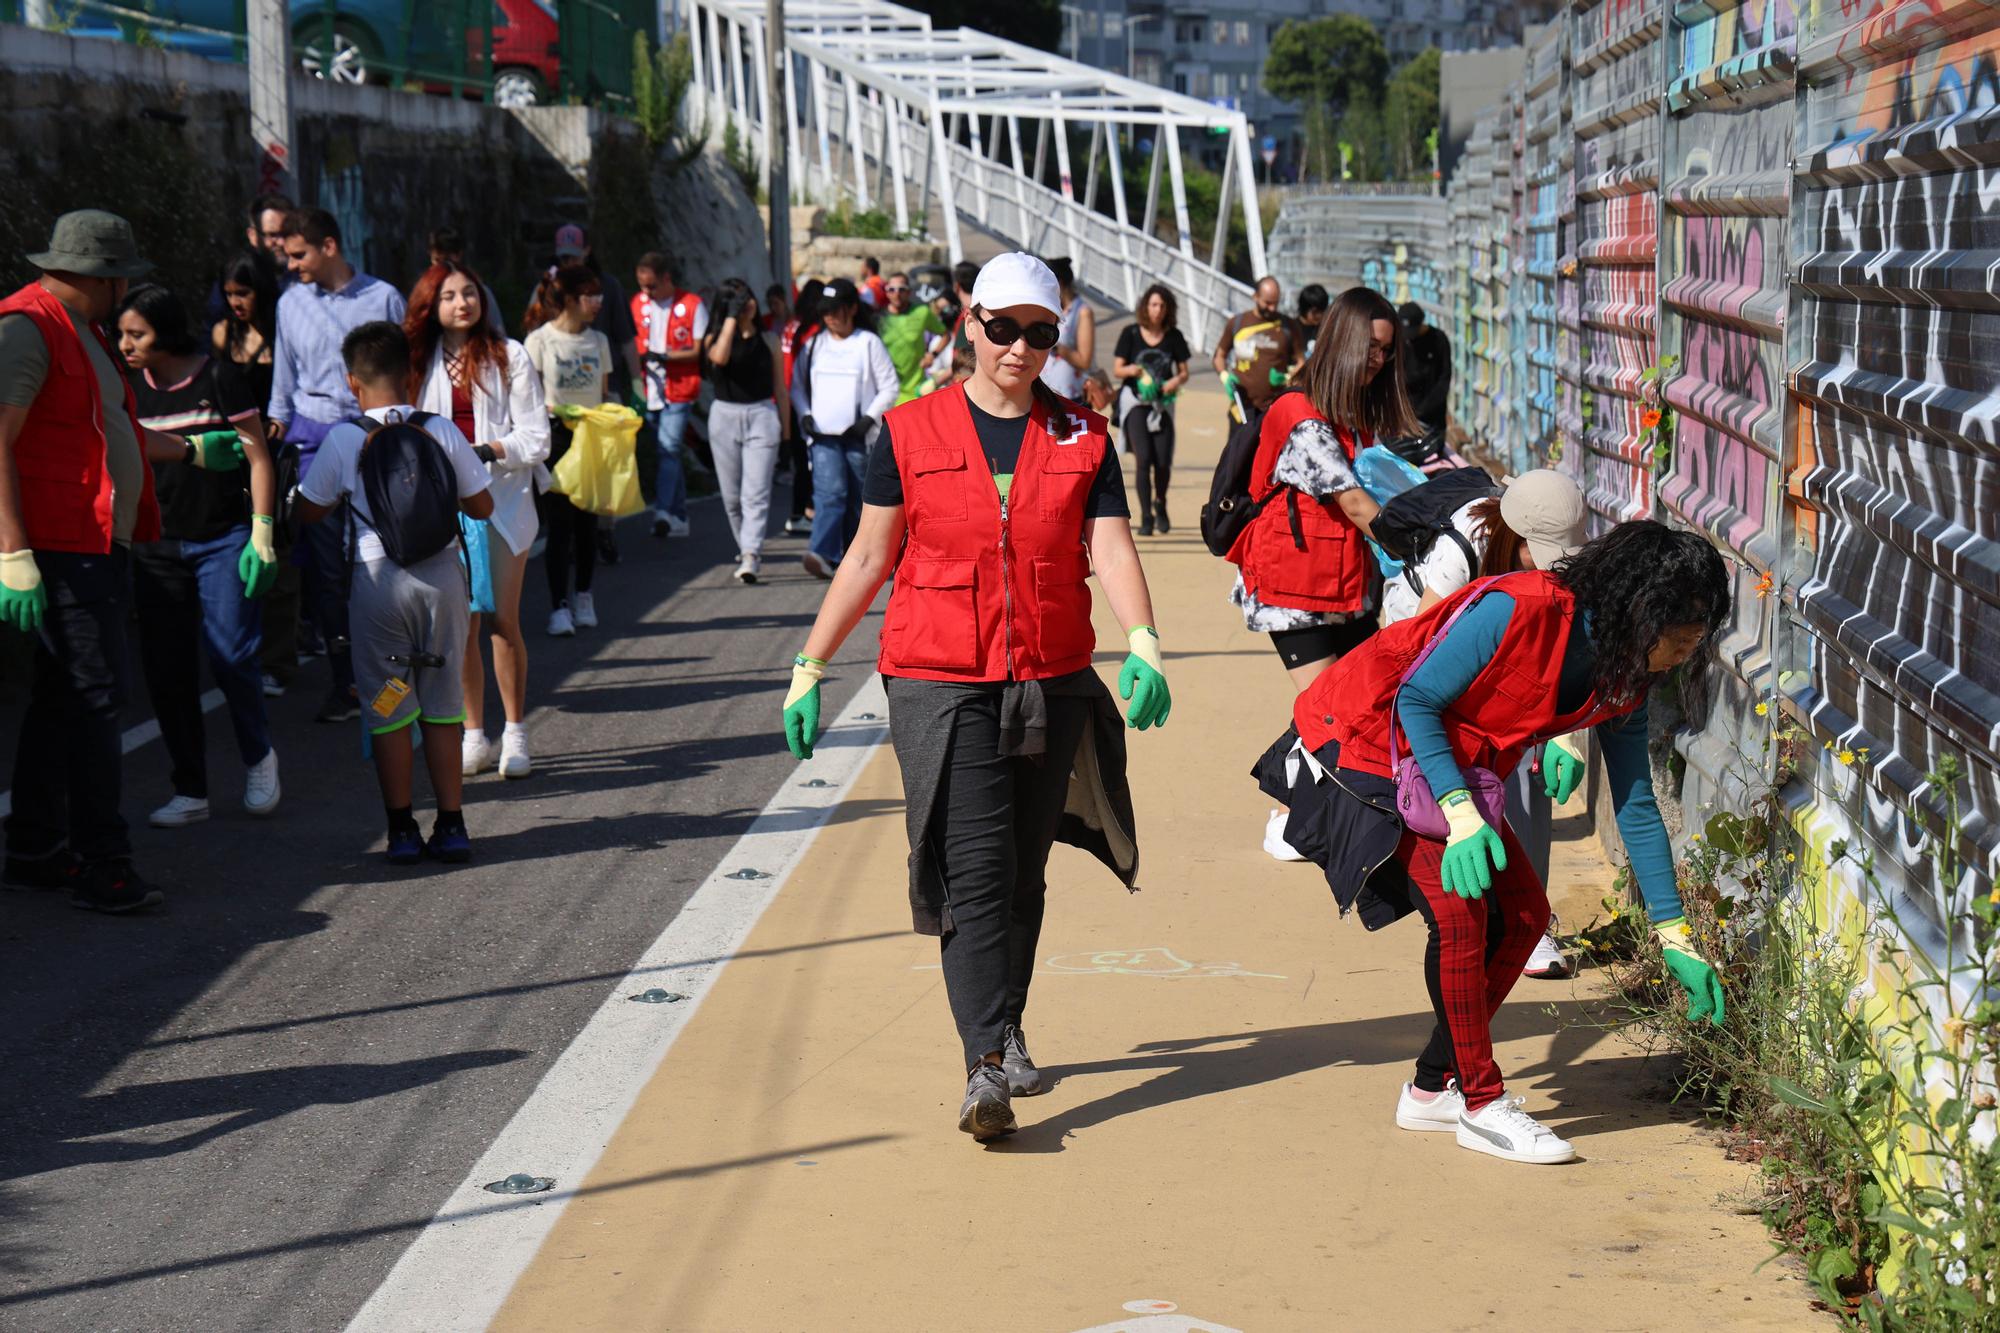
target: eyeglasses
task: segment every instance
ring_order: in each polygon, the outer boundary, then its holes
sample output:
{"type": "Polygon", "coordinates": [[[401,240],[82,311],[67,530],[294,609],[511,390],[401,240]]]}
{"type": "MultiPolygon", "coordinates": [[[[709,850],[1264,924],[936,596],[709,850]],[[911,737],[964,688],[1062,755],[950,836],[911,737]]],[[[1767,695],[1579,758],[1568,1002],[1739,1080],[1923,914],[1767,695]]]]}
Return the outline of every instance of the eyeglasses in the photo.
{"type": "Polygon", "coordinates": [[[1055,346],[1061,334],[1057,324],[1046,322],[1036,322],[1024,326],[1013,318],[1005,316],[986,317],[976,308],[972,313],[990,342],[999,347],[1009,347],[1023,338],[1031,349],[1045,351],[1055,346]]]}

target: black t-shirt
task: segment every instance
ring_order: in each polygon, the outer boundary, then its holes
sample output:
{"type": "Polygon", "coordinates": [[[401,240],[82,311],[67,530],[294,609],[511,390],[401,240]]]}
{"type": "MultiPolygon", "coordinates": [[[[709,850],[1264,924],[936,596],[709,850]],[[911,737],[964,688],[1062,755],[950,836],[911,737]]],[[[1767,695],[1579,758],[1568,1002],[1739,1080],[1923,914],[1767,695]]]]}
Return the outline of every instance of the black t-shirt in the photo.
{"type": "MultiPolygon", "coordinates": [[[[966,399],[986,459],[1003,497],[1007,494],[1024,440],[1030,416],[1003,418],[984,412],[966,399]]],[[[863,493],[864,503],[887,507],[903,505],[905,500],[900,473],[895,460],[889,422],[885,419],[877,439],[870,451],[863,493]]],[[[1129,517],[1130,509],[1123,487],[1122,470],[1115,450],[1108,445],[1086,501],[1085,518],[1129,517]]]]}
{"type": "Polygon", "coordinates": [[[717,401],[740,404],[774,401],[773,357],[765,337],[753,330],[747,333],[739,329],[734,338],[728,360],[719,366],[703,361],[717,401]]]}
{"type": "MultiPolygon", "coordinates": [[[[153,429],[184,436],[230,428],[235,422],[257,418],[260,409],[238,367],[226,359],[210,357],[183,383],[159,386],[143,373],[130,374],[140,422],[153,429]]],[[[212,541],[249,522],[251,511],[247,490],[248,469],[215,474],[178,461],[152,463],[164,538],[191,541],[212,541]]]]}
{"type": "Polygon", "coordinates": [[[1192,360],[1191,350],[1180,330],[1176,328],[1168,330],[1165,337],[1157,345],[1147,344],[1137,324],[1127,326],[1120,334],[1114,350],[1114,357],[1145,368],[1158,379],[1170,378],[1177,370],[1179,365],[1192,360]],[[1148,363],[1160,359],[1162,353],[1169,364],[1165,375],[1161,375],[1155,365],[1148,363]]]}

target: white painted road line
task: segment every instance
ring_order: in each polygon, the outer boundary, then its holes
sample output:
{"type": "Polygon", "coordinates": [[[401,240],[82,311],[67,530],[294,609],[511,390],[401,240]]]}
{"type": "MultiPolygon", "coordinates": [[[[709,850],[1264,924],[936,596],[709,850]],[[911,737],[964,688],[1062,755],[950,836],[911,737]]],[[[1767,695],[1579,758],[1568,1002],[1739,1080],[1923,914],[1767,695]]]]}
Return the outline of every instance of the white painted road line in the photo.
{"type": "Polygon", "coordinates": [[[793,769],[755,821],[604,1002],[349,1324],[349,1333],[468,1333],[486,1328],[692,1016],[887,734],[887,705],[881,678],[869,679],[823,737],[814,759],[793,769]],[[533,1206],[507,1206],[481,1186],[517,1173],[554,1177],[557,1186],[533,1206]],[[627,996],[662,984],[689,997],[669,1006],[632,1003],[627,996]],[[750,881],[725,877],[746,867],[766,871],[771,879],[750,881]],[[815,777],[830,784],[822,789],[800,785],[815,777]]]}
{"type": "MultiPolygon", "coordinates": [[[[121,739],[121,754],[129,754],[160,736],[160,729],[157,720],[149,719],[126,730],[121,739]]],[[[219,689],[211,689],[200,697],[201,709],[204,715],[222,706],[225,697],[219,689]]],[[[0,793],[0,819],[11,813],[11,791],[0,793]]]]}

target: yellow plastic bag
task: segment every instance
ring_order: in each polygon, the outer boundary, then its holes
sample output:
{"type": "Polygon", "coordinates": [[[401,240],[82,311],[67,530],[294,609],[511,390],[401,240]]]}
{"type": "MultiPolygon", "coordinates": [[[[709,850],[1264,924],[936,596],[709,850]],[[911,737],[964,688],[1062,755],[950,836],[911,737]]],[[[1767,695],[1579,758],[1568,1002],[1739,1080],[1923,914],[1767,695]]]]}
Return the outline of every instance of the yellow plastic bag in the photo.
{"type": "Polygon", "coordinates": [[[560,413],[573,431],[570,447],[552,468],[553,492],[565,494],[576,507],[592,513],[620,517],[638,512],[643,506],[636,461],[636,438],[642,421],[638,414],[623,404],[609,403],[592,408],[563,408],[560,413]]]}

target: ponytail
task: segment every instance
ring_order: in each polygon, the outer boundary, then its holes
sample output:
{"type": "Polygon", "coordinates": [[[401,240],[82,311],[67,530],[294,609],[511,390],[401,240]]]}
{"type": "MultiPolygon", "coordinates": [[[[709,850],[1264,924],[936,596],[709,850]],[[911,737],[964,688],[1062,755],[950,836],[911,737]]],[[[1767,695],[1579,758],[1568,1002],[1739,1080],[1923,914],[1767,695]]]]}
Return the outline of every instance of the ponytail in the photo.
{"type": "Polygon", "coordinates": [[[1051,436],[1059,439],[1070,435],[1076,426],[1070,415],[1073,404],[1038,378],[1032,382],[1032,393],[1035,400],[1044,407],[1048,419],[1047,429],[1051,436]]]}

